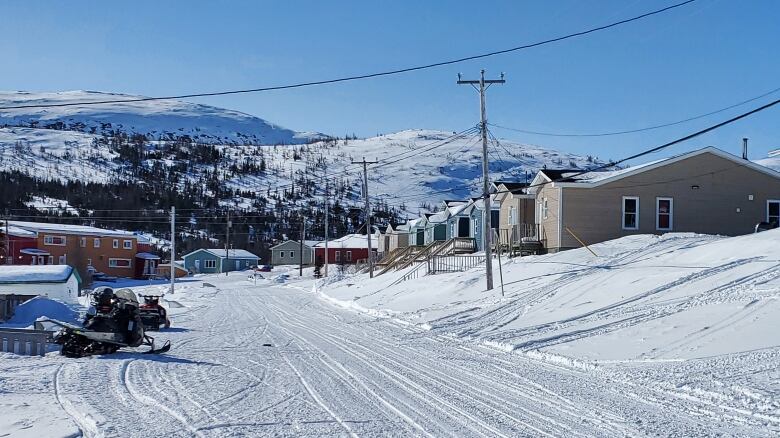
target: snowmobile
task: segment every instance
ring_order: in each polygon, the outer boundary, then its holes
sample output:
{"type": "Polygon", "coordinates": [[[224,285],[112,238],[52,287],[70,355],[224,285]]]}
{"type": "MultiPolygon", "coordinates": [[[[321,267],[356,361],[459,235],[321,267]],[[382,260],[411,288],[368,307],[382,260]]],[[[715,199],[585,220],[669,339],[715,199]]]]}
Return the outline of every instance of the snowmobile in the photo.
{"type": "Polygon", "coordinates": [[[139,304],[135,295],[130,289],[121,289],[115,292],[110,287],[101,287],[92,292],[92,304],[83,323],[82,327],[59,321],[47,319],[36,322],[36,328],[43,328],[43,323],[48,322],[61,329],[52,337],[55,343],[62,345],[61,354],[67,357],[80,357],[113,353],[124,347],[137,347],[144,344],[151,348],[144,353],[158,354],[169,351],[171,346],[169,340],[159,349],[155,348],[153,338],[145,334],[139,310],[139,304]]]}
{"type": "Polygon", "coordinates": [[[159,304],[160,296],[158,295],[138,295],[145,301],[140,306],[139,310],[141,319],[145,330],[148,331],[158,331],[161,325],[168,329],[172,323],[167,317],[167,310],[159,304]]]}

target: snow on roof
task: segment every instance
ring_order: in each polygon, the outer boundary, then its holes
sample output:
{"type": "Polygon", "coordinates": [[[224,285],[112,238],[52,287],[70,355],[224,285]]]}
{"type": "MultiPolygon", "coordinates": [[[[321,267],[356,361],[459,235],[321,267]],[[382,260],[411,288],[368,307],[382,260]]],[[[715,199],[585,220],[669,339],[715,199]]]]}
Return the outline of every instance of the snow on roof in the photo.
{"type": "MultiPolygon", "coordinates": [[[[227,258],[248,259],[259,259],[259,257],[250,252],[246,250],[240,249],[230,249],[228,251],[227,258]]],[[[226,249],[204,249],[203,250],[221,258],[226,258],[226,249]]]]}
{"type": "Polygon", "coordinates": [[[461,204],[455,205],[448,207],[451,216],[454,216],[459,214],[463,212],[471,205],[471,201],[463,201],[461,204]]]}
{"type": "Polygon", "coordinates": [[[4,265],[0,267],[0,284],[37,283],[63,283],[67,281],[73,273],[73,268],[67,265],[4,265]]]}
{"type": "Polygon", "coordinates": [[[135,257],[138,258],[146,260],[158,260],[161,258],[160,257],[154,254],[145,252],[141,252],[136,254],[135,257]]]}
{"type": "MultiPolygon", "coordinates": [[[[34,238],[38,235],[33,231],[28,230],[15,226],[11,225],[9,220],[8,232],[9,236],[34,238]]],[[[0,227],[0,233],[4,234],[6,230],[5,227],[0,227]]]]}
{"type": "MultiPolygon", "coordinates": [[[[366,248],[368,247],[366,235],[358,234],[349,234],[339,238],[328,241],[328,248],[366,248]]],[[[316,245],[318,247],[324,248],[324,242],[321,242],[316,245]]],[[[374,248],[376,242],[373,243],[374,248]]]]}
{"type": "MultiPolygon", "coordinates": [[[[300,242],[296,240],[286,240],[276,245],[271,247],[270,249],[274,249],[281,246],[291,242],[297,244],[295,245],[300,245],[300,242]]],[[[313,247],[321,241],[311,240],[304,240],[303,242],[305,246],[312,247],[313,247]]]]}
{"type": "Polygon", "coordinates": [[[571,182],[596,182],[621,175],[622,174],[641,169],[645,167],[658,164],[671,158],[664,158],[633,166],[621,169],[611,170],[605,170],[590,172],[578,175],[577,174],[583,171],[573,170],[575,171],[565,171],[560,173],[560,178],[571,179],[571,182]]]}
{"type": "Polygon", "coordinates": [[[21,255],[22,254],[31,255],[51,255],[48,251],[35,248],[25,248],[20,250],[21,255]]]}
{"type": "Polygon", "coordinates": [[[80,225],[35,222],[17,221],[9,221],[9,224],[17,228],[29,231],[38,232],[56,232],[66,234],[79,234],[88,235],[111,236],[136,237],[133,233],[121,230],[109,230],[90,226],[80,225]]]}
{"type": "Polygon", "coordinates": [[[449,210],[443,210],[445,211],[438,212],[428,217],[428,221],[432,223],[439,223],[447,221],[449,210]]]}
{"type": "Polygon", "coordinates": [[[409,229],[420,226],[420,224],[426,221],[428,219],[424,216],[418,218],[409,220],[407,223],[409,229]]]}

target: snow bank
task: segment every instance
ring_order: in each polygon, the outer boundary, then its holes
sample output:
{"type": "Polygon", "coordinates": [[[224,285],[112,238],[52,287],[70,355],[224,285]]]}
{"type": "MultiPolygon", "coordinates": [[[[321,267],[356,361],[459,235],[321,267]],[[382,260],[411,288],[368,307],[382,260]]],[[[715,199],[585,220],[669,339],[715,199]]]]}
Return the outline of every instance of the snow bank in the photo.
{"type": "Polygon", "coordinates": [[[28,327],[33,325],[36,320],[43,317],[60,321],[78,323],[78,312],[71,307],[59,301],[39,296],[29,300],[17,307],[12,318],[8,322],[7,326],[22,327],[28,327]]]}
{"type": "Polygon", "coordinates": [[[534,352],[539,357],[565,357],[587,361],[663,361],[707,357],[772,348],[778,344],[772,334],[780,331],[780,230],[732,238],[691,234],[635,235],[591,246],[598,256],[581,249],[546,255],[503,260],[504,296],[498,283],[498,265],[495,269],[496,289],[485,291],[484,266],[467,272],[429,276],[391,285],[402,273],[389,273],[373,279],[357,276],[321,285],[319,291],[339,306],[379,316],[392,316],[422,326],[429,326],[432,332],[476,340],[493,347],[521,352],[534,352]]]}

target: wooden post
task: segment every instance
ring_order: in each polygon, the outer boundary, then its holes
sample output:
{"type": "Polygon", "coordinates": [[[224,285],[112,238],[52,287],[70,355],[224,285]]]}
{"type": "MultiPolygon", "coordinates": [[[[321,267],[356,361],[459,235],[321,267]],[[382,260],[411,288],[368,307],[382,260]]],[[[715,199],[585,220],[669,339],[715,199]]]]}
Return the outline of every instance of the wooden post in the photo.
{"type": "Polygon", "coordinates": [[[598,257],[596,253],[589,248],[588,245],[583,242],[572,230],[567,227],[564,227],[566,231],[570,234],[584,247],[596,257],[598,257]]]}

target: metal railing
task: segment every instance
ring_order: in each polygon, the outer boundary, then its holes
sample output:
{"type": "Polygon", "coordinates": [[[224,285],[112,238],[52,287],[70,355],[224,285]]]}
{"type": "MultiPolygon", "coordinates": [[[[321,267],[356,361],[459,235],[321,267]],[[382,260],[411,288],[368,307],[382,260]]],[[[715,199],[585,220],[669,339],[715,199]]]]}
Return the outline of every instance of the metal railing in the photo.
{"type": "Polygon", "coordinates": [[[539,240],[539,224],[525,223],[512,225],[508,228],[499,229],[499,244],[506,246],[519,246],[523,239],[530,239],[539,240]]]}
{"type": "Polygon", "coordinates": [[[44,356],[47,348],[47,342],[50,337],[52,332],[43,330],[15,329],[9,328],[2,328],[0,331],[0,351],[24,355],[33,355],[44,356]]]}
{"type": "Polygon", "coordinates": [[[485,262],[485,255],[443,255],[441,256],[434,256],[429,259],[427,263],[427,273],[432,274],[452,272],[462,272],[473,268],[485,262]]]}

